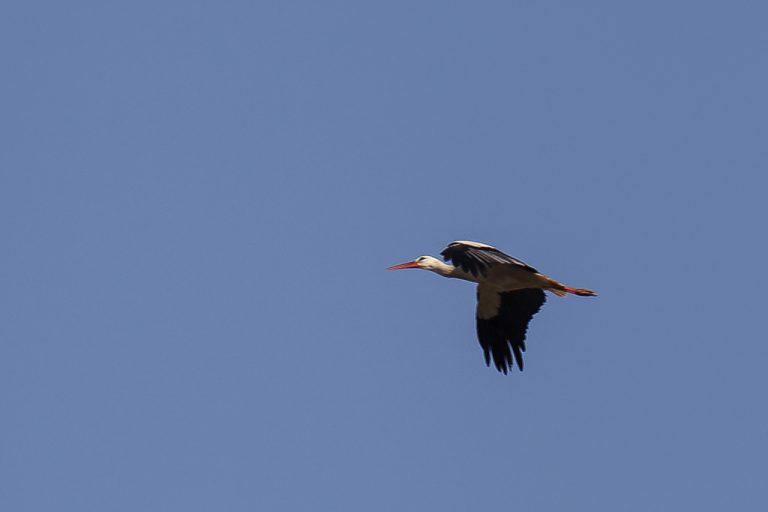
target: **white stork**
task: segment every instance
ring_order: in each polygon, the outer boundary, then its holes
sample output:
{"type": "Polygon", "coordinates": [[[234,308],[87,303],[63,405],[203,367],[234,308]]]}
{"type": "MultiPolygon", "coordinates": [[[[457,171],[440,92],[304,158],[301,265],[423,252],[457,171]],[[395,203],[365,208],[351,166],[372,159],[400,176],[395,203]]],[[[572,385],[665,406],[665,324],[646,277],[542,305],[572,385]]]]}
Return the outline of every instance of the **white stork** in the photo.
{"type": "Polygon", "coordinates": [[[489,245],[470,241],[456,241],[449,244],[441,253],[445,261],[451,261],[455,266],[444,263],[431,256],[421,256],[412,261],[390,267],[386,270],[414,268],[429,270],[445,277],[456,278],[478,283],[477,292],[478,301],[476,315],[477,335],[485,357],[486,365],[490,366],[491,356],[497,369],[505,374],[516,364],[521,372],[523,368],[522,352],[526,350],[525,341],[528,324],[544,303],[546,299],[544,291],[547,290],[559,296],[564,296],[568,293],[581,296],[595,296],[596,292],[586,289],[569,287],[539,272],[522,261],[508,255],[489,245]]]}

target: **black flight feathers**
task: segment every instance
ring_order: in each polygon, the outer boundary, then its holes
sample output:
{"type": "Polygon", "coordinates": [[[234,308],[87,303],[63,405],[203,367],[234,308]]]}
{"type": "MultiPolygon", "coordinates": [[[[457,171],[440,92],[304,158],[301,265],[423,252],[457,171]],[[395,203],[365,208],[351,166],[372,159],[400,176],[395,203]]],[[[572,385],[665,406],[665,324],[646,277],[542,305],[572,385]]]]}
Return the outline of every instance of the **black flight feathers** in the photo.
{"type": "Polygon", "coordinates": [[[490,267],[497,264],[513,264],[535,273],[538,271],[520,260],[506,254],[491,246],[481,246],[477,247],[461,242],[451,242],[441,253],[445,261],[451,261],[454,265],[471,274],[477,277],[478,275],[487,276],[487,272],[490,267]]]}
{"type": "Polygon", "coordinates": [[[516,361],[519,370],[523,371],[523,361],[522,354],[525,350],[525,338],[528,325],[533,316],[538,312],[546,300],[545,293],[542,289],[529,288],[510,292],[500,293],[500,305],[498,315],[487,319],[477,318],[477,333],[479,342],[484,352],[486,365],[490,366],[491,356],[497,369],[505,374],[514,367],[516,361]]]}

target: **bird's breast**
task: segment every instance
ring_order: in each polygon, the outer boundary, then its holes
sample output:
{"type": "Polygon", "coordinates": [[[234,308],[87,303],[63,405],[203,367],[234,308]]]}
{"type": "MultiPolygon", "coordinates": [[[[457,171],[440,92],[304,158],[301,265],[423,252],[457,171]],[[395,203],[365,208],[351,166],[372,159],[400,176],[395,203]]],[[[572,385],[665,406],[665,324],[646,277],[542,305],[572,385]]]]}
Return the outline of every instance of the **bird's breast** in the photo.
{"type": "Polygon", "coordinates": [[[545,287],[546,279],[543,275],[529,271],[520,267],[509,265],[499,265],[490,269],[486,278],[483,282],[499,291],[511,291],[528,288],[541,288],[545,287]]]}

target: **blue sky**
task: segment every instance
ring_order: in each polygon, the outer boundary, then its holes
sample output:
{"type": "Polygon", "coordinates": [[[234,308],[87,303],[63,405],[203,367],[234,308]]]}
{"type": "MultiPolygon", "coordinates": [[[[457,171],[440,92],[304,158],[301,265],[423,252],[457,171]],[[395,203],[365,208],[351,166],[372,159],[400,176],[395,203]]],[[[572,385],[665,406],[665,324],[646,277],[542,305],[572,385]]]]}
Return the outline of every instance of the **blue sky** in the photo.
{"type": "Polygon", "coordinates": [[[0,9],[0,53],[3,62],[0,173],[0,336],[0,470],[2,510],[24,511],[457,510],[763,510],[768,506],[765,318],[768,132],[767,7],[761,2],[142,2],[40,2],[5,2],[0,9]],[[474,333],[473,286],[417,271],[385,272],[383,268],[425,254],[435,254],[455,238],[489,242],[562,281],[599,291],[598,299],[552,298],[531,323],[525,372],[505,376],[485,367],[474,333]]]}

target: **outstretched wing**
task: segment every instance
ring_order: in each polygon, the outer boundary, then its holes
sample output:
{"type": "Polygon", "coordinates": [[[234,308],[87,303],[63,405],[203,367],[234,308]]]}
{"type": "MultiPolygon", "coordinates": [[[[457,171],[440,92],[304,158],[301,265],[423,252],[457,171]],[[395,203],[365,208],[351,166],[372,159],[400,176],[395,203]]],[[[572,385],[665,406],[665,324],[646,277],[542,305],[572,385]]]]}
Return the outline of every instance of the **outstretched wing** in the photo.
{"type": "Polygon", "coordinates": [[[536,274],[537,270],[520,260],[506,254],[492,246],[475,242],[465,241],[456,241],[449,244],[441,253],[445,261],[451,261],[454,265],[471,274],[477,277],[478,275],[487,276],[488,269],[495,265],[514,265],[536,274]]]}
{"type": "Polygon", "coordinates": [[[519,370],[523,371],[523,361],[522,354],[525,350],[525,341],[527,328],[531,319],[540,309],[546,299],[543,289],[529,288],[508,292],[500,292],[486,284],[479,284],[478,289],[477,326],[478,341],[483,349],[486,365],[490,366],[491,357],[497,370],[506,374],[517,363],[519,370]]]}

